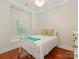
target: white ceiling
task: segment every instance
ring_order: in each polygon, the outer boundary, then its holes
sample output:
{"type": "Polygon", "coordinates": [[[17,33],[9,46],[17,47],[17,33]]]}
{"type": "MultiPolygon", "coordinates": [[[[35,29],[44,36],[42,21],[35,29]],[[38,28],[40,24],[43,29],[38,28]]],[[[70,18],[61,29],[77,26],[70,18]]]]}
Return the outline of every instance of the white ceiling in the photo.
{"type": "Polygon", "coordinates": [[[25,9],[31,12],[36,12],[36,13],[44,11],[51,8],[55,7],[64,3],[70,0],[46,0],[46,1],[45,5],[41,7],[37,7],[34,2],[34,0],[8,0],[12,2],[12,3],[10,4],[15,3],[14,6],[15,4],[20,6],[25,9]]]}

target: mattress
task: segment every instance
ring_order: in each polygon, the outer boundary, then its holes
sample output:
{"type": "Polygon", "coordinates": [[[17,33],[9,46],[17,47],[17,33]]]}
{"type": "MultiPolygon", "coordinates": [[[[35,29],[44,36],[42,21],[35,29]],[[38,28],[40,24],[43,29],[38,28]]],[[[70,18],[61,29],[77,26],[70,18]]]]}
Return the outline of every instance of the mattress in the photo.
{"type": "Polygon", "coordinates": [[[38,39],[40,40],[30,40],[27,38],[23,38],[21,41],[22,47],[28,51],[28,53],[29,53],[35,57],[37,59],[44,59],[44,56],[50,52],[58,43],[58,39],[57,36],[52,36],[38,35],[30,35],[33,37],[38,39]]]}

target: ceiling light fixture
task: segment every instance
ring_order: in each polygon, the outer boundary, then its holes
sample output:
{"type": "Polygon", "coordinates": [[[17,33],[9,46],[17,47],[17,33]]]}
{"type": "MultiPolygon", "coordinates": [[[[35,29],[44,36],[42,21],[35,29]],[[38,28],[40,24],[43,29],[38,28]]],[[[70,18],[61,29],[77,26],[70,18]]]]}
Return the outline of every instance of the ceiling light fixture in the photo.
{"type": "Polygon", "coordinates": [[[35,4],[39,7],[42,7],[45,3],[47,1],[43,0],[35,0],[35,4]]]}

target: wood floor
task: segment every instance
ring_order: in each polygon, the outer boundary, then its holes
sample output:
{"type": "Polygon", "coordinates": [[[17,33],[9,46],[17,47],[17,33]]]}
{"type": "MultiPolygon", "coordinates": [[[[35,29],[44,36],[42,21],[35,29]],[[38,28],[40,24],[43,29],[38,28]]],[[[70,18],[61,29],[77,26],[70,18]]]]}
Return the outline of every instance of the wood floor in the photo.
{"type": "MultiPolygon", "coordinates": [[[[73,59],[73,52],[63,49],[57,47],[53,49],[49,54],[44,57],[44,59],[73,59]]],[[[19,55],[18,50],[18,48],[15,49],[11,51],[10,51],[0,54],[0,59],[34,59],[33,56],[32,56],[25,51],[25,50],[21,48],[21,53],[19,55]],[[26,55],[26,56],[25,57],[25,55],[26,55]]]]}

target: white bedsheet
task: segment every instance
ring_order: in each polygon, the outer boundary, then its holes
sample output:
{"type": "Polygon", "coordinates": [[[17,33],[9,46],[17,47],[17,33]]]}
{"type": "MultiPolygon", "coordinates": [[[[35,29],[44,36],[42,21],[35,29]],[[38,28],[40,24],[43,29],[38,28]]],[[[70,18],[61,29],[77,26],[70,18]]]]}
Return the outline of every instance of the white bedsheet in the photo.
{"type": "Polygon", "coordinates": [[[33,36],[38,37],[42,40],[34,41],[35,42],[27,40],[24,39],[24,37],[21,41],[22,47],[28,51],[29,53],[35,57],[35,59],[44,59],[44,56],[50,52],[58,43],[58,39],[57,36],[45,36],[39,35],[35,35],[33,36]]]}

